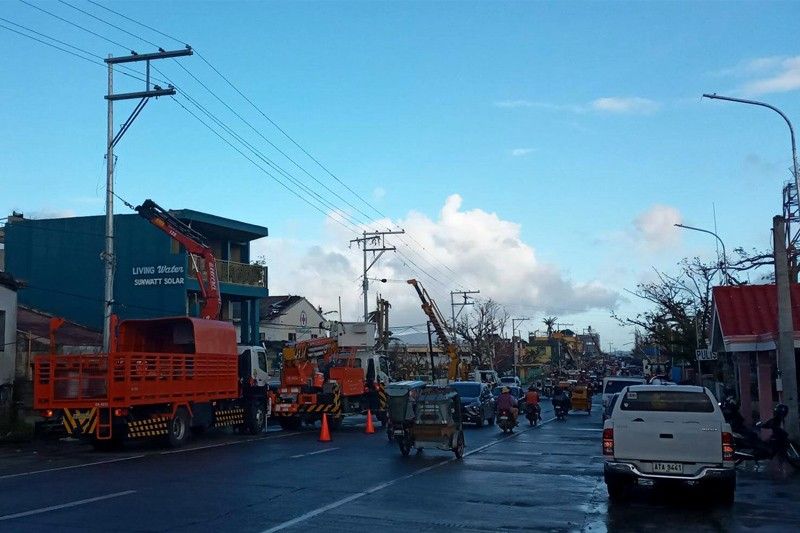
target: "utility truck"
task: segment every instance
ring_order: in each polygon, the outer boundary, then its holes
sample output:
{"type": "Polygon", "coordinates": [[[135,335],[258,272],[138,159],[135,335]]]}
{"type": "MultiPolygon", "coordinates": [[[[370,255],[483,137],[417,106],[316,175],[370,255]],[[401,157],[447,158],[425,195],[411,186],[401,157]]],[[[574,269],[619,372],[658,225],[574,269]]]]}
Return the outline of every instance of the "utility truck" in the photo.
{"type": "Polygon", "coordinates": [[[195,266],[203,304],[198,318],[184,316],[163,318],[118,321],[112,316],[112,337],[109,352],[104,354],[37,356],[34,361],[34,407],[47,419],[61,418],[69,435],[88,439],[98,448],[110,448],[125,439],[160,437],[174,447],[183,446],[192,431],[198,433],[212,427],[233,426],[254,434],[263,431],[269,411],[267,356],[263,346],[238,346],[233,323],[218,320],[221,302],[214,255],[203,236],[148,199],[136,209],[139,214],[183,245],[194,263],[199,257],[203,263],[202,267],[195,266]]]}
{"type": "Polygon", "coordinates": [[[284,348],[281,382],[272,412],[284,429],[298,429],[304,424],[312,424],[327,414],[331,428],[335,430],[346,416],[364,414],[370,410],[384,426],[387,420],[387,398],[384,386],[390,382],[388,363],[385,357],[375,352],[375,323],[347,323],[337,322],[332,325],[330,337],[300,341],[284,348]]]}

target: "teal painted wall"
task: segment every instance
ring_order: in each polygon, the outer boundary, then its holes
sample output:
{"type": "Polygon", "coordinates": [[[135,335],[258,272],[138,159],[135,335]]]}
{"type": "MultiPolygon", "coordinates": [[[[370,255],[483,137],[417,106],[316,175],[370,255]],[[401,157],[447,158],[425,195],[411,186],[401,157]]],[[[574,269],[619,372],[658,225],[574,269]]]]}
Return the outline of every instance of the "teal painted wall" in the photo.
{"type": "MultiPolygon", "coordinates": [[[[5,224],[6,269],[26,283],[27,287],[19,291],[19,303],[78,323],[98,330],[102,328],[103,304],[103,266],[101,255],[104,245],[104,216],[40,220],[23,220],[5,224]]],[[[183,251],[173,253],[172,239],[137,215],[116,215],[115,220],[115,312],[122,318],[146,318],[186,314],[187,290],[197,291],[199,287],[195,278],[188,276],[187,254],[183,251]]],[[[267,289],[223,283],[220,288],[223,294],[238,299],[258,299],[267,295],[267,289]]],[[[258,340],[258,316],[251,312],[249,335],[240,341],[255,344],[258,340]]],[[[188,313],[196,316],[198,309],[192,305],[188,313]]],[[[249,244],[242,253],[249,256],[249,244]]]]}

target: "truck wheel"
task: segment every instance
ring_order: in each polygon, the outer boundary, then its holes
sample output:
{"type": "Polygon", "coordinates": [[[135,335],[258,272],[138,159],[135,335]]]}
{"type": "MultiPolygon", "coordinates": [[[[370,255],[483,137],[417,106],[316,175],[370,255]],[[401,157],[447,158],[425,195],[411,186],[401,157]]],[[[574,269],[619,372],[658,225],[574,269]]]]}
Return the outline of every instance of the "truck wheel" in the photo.
{"type": "Polygon", "coordinates": [[[246,430],[253,435],[258,435],[264,431],[266,420],[266,410],[264,402],[252,402],[247,411],[246,430]]]}
{"type": "Polygon", "coordinates": [[[402,455],[406,457],[409,455],[412,447],[411,440],[407,438],[402,438],[398,440],[398,445],[402,455]]]}
{"type": "Polygon", "coordinates": [[[457,459],[462,459],[464,455],[465,447],[465,441],[463,431],[459,431],[459,432],[456,438],[456,445],[453,451],[457,459]]]}
{"type": "Polygon", "coordinates": [[[185,408],[181,407],[177,411],[169,423],[168,428],[167,440],[170,447],[177,448],[181,447],[188,441],[190,430],[189,417],[185,408]]]}
{"type": "Polygon", "coordinates": [[[632,488],[632,484],[631,480],[612,477],[607,476],[605,480],[610,500],[617,503],[626,501],[629,499],[632,488]]]}

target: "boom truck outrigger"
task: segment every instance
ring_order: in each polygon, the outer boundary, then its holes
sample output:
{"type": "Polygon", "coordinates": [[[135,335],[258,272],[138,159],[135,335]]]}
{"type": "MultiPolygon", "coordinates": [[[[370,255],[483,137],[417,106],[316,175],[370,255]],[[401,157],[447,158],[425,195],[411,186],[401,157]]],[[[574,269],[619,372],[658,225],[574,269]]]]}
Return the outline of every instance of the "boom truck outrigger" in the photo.
{"type": "Polygon", "coordinates": [[[281,382],[273,409],[273,414],[284,429],[298,429],[303,423],[312,424],[327,414],[331,428],[336,429],[341,423],[345,416],[363,414],[371,411],[384,426],[387,421],[387,399],[384,386],[390,381],[387,359],[374,351],[374,323],[347,323],[335,322],[332,328],[330,337],[300,341],[284,348],[281,382]]]}
{"type": "Polygon", "coordinates": [[[467,379],[468,369],[461,362],[458,352],[458,346],[456,342],[454,332],[452,339],[448,332],[446,322],[434,300],[429,295],[426,289],[415,279],[410,279],[406,282],[414,287],[421,301],[421,306],[443,346],[445,354],[449,357],[448,374],[448,380],[452,381],[460,378],[467,379]]]}
{"type": "Polygon", "coordinates": [[[112,321],[114,334],[108,354],[54,355],[37,356],[34,361],[34,407],[46,418],[60,417],[69,435],[88,439],[98,448],[111,448],[125,439],[160,437],[176,448],[187,441],[190,431],[201,432],[211,427],[234,426],[255,434],[263,431],[269,410],[267,355],[263,347],[237,345],[235,328],[231,322],[218,320],[221,298],[214,254],[202,235],[150,200],[135,209],[144,218],[184,246],[195,268],[202,298],[201,318],[183,317],[112,321]],[[198,256],[203,259],[203,267],[199,269],[195,261],[198,256]]]}

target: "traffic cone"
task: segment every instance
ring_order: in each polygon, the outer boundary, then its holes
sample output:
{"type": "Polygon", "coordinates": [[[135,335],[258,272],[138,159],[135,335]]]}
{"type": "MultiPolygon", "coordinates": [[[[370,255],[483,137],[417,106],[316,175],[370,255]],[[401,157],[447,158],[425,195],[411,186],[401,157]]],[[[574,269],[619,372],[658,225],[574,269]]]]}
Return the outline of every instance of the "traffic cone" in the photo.
{"type": "Polygon", "coordinates": [[[370,408],[369,410],[368,408],[366,426],[365,434],[371,434],[375,433],[375,429],[373,423],[372,417],[370,408]]]}
{"type": "Polygon", "coordinates": [[[328,425],[327,413],[323,413],[321,428],[319,439],[320,442],[328,442],[332,441],[328,425]]]}

